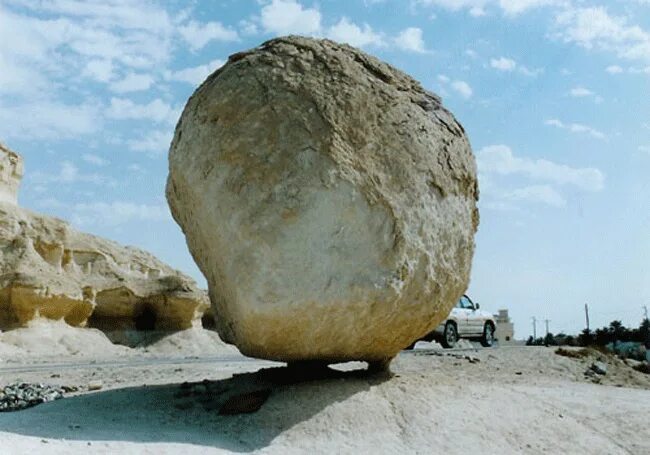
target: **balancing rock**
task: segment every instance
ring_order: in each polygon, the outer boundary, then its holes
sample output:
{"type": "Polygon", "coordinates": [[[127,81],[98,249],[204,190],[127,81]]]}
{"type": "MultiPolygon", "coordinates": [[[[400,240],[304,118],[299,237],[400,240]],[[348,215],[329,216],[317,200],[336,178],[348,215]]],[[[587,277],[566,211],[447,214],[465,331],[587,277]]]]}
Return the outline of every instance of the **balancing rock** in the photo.
{"type": "Polygon", "coordinates": [[[254,49],[233,55],[195,91],[185,107],[171,144],[167,197],[174,217],[184,231],[191,253],[206,277],[220,336],[250,356],[276,360],[337,362],[355,359],[383,364],[412,342],[437,327],[467,288],[479,219],[477,207],[478,191],[475,161],[464,129],[442,105],[440,99],[404,73],[356,49],[327,40],[288,37],[271,40],[254,49]]]}

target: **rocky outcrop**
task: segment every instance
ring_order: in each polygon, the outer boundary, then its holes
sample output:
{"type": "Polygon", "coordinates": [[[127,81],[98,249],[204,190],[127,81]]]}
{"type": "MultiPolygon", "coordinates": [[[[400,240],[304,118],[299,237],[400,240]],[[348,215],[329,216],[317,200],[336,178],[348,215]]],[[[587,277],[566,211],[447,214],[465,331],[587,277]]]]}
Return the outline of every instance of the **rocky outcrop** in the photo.
{"type": "Polygon", "coordinates": [[[0,202],[4,202],[16,205],[19,185],[23,175],[23,165],[22,158],[14,152],[10,150],[0,143],[0,202]]]}
{"type": "Polygon", "coordinates": [[[23,209],[13,204],[22,171],[22,162],[19,156],[4,147],[0,147],[0,161],[3,167],[0,194],[8,197],[0,200],[0,330],[22,326],[36,318],[63,319],[71,325],[96,327],[108,332],[133,329],[178,330],[198,325],[204,312],[209,306],[207,297],[190,278],[171,268],[144,251],[76,231],[63,221],[23,209]]]}
{"type": "Polygon", "coordinates": [[[288,361],[316,360],[328,362],[359,360],[382,363],[431,330],[443,319],[467,288],[478,220],[477,202],[478,194],[475,162],[464,130],[438,98],[402,72],[358,50],[326,40],[289,37],[272,40],[255,49],[231,56],[227,64],[210,76],[190,98],[179,121],[171,148],[167,196],[173,215],[185,233],[191,253],[207,278],[219,334],[249,356],[288,361]]]}

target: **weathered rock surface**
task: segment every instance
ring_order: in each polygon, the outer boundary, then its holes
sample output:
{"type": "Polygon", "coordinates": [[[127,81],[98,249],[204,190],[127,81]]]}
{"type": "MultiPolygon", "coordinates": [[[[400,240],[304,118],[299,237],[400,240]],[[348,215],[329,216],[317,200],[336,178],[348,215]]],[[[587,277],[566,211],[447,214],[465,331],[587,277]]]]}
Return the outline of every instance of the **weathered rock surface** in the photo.
{"type": "Polygon", "coordinates": [[[64,221],[25,210],[14,204],[18,183],[22,174],[22,159],[4,147],[0,147],[0,162],[3,166],[0,184],[0,194],[11,196],[11,201],[0,198],[0,329],[19,327],[36,318],[63,319],[71,325],[96,327],[108,332],[132,329],[180,330],[200,324],[201,315],[209,307],[208,298],[190,278],[171,268],[144,251],[76,231],[64,221]]]}
{"type": "Polygon", "coordinates": [[[324,40],[291,37],[272,40],[255,49],[231,56],[227,64],[209,77],[190,98],[179,121],[171,148],[167,196],[173,215],[185,233],[191,253],[207,278],[219,334],[249,356],[289,361],[312,360],[332,361],[357,360],[383,362],[438,325],[467,288],[478,220],[476,166],[464,130],[435,95],[424,90],[417,81],[390,66],[351,47],[324,40]]]}
{"type": "Polygon", "coordinates": [[[13,204],[17,204],[18,189],[23,175],[23,165],[21,157],[14,152],[8,149],[0,142],[0,202],[4,202],[13,204]]]}

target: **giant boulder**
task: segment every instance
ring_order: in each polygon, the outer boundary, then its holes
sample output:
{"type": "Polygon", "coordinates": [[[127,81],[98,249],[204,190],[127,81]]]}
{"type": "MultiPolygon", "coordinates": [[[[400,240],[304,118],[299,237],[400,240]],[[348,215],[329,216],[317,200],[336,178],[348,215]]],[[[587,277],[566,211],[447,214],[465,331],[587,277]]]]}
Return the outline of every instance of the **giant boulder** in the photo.
{"type": "Polygon", "coordinates": [[[231,56],[226,64],[210,76],[190,98],[178,123],[169,154],[170,166],[167,196],[173,215],[184,231],[191,252],[206,278],[220,336],[250,356],[287,361],[312,360],[330,362],[353,360],[384,362],[437,325],[467,288],[478,221],[477,201],[478,195],[475,160],[463,128],[441,104],[440,99],[404,73],[356,49],[326,40],[289,37],[271,40],[257,48],[231,56]]]}

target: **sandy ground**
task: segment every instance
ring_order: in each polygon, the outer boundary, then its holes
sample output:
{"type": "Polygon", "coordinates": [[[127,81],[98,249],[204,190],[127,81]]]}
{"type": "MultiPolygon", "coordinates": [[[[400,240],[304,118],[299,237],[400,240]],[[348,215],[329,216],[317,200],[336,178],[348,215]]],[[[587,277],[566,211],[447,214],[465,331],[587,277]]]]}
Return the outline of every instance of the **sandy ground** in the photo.
{"type": "MultiPolygon", "coordinates": [[[[583,373],[600,354],[580,360],[557,356],[552,348],[520,347],[454,351],[427,349],[402,353],[392,364],[393,375],[369,375],[359,370],[364,364],[345,364],[321,378],[301,377],[281,364],[246,359],[214,339],[212,333],[196,330],[174,335],[142,350],[106,346],[89,356],[96,347],[69,351],[50,339],[57,356],[46,357],[38,345],[31,345],[32,358],[24,357],[25,343],[7,343],[9,332],[0,335],[0,387],[18,380],[80,387],[71,397],[18,412],[0,414],[0,454],[49,453],[318,453],[552,453],[629,454],[650,453],[650,376],[636,372],[619,360],[603,356],[609,370],[597,385],[583,373]],[[221,416],[218,411],[234,398],[260,394],[271,394],[256,413],[221,416]],[[103,390],[88,393],[87,384],[102,380],[103,390]]],[[[68,333],[67,344],[88,333],[68,333]]],[[[93,334],[96,343],[102,340],[101,334],[93,334]]],[[[22,338],[16,333],[10,339],[22,338]]]]}

